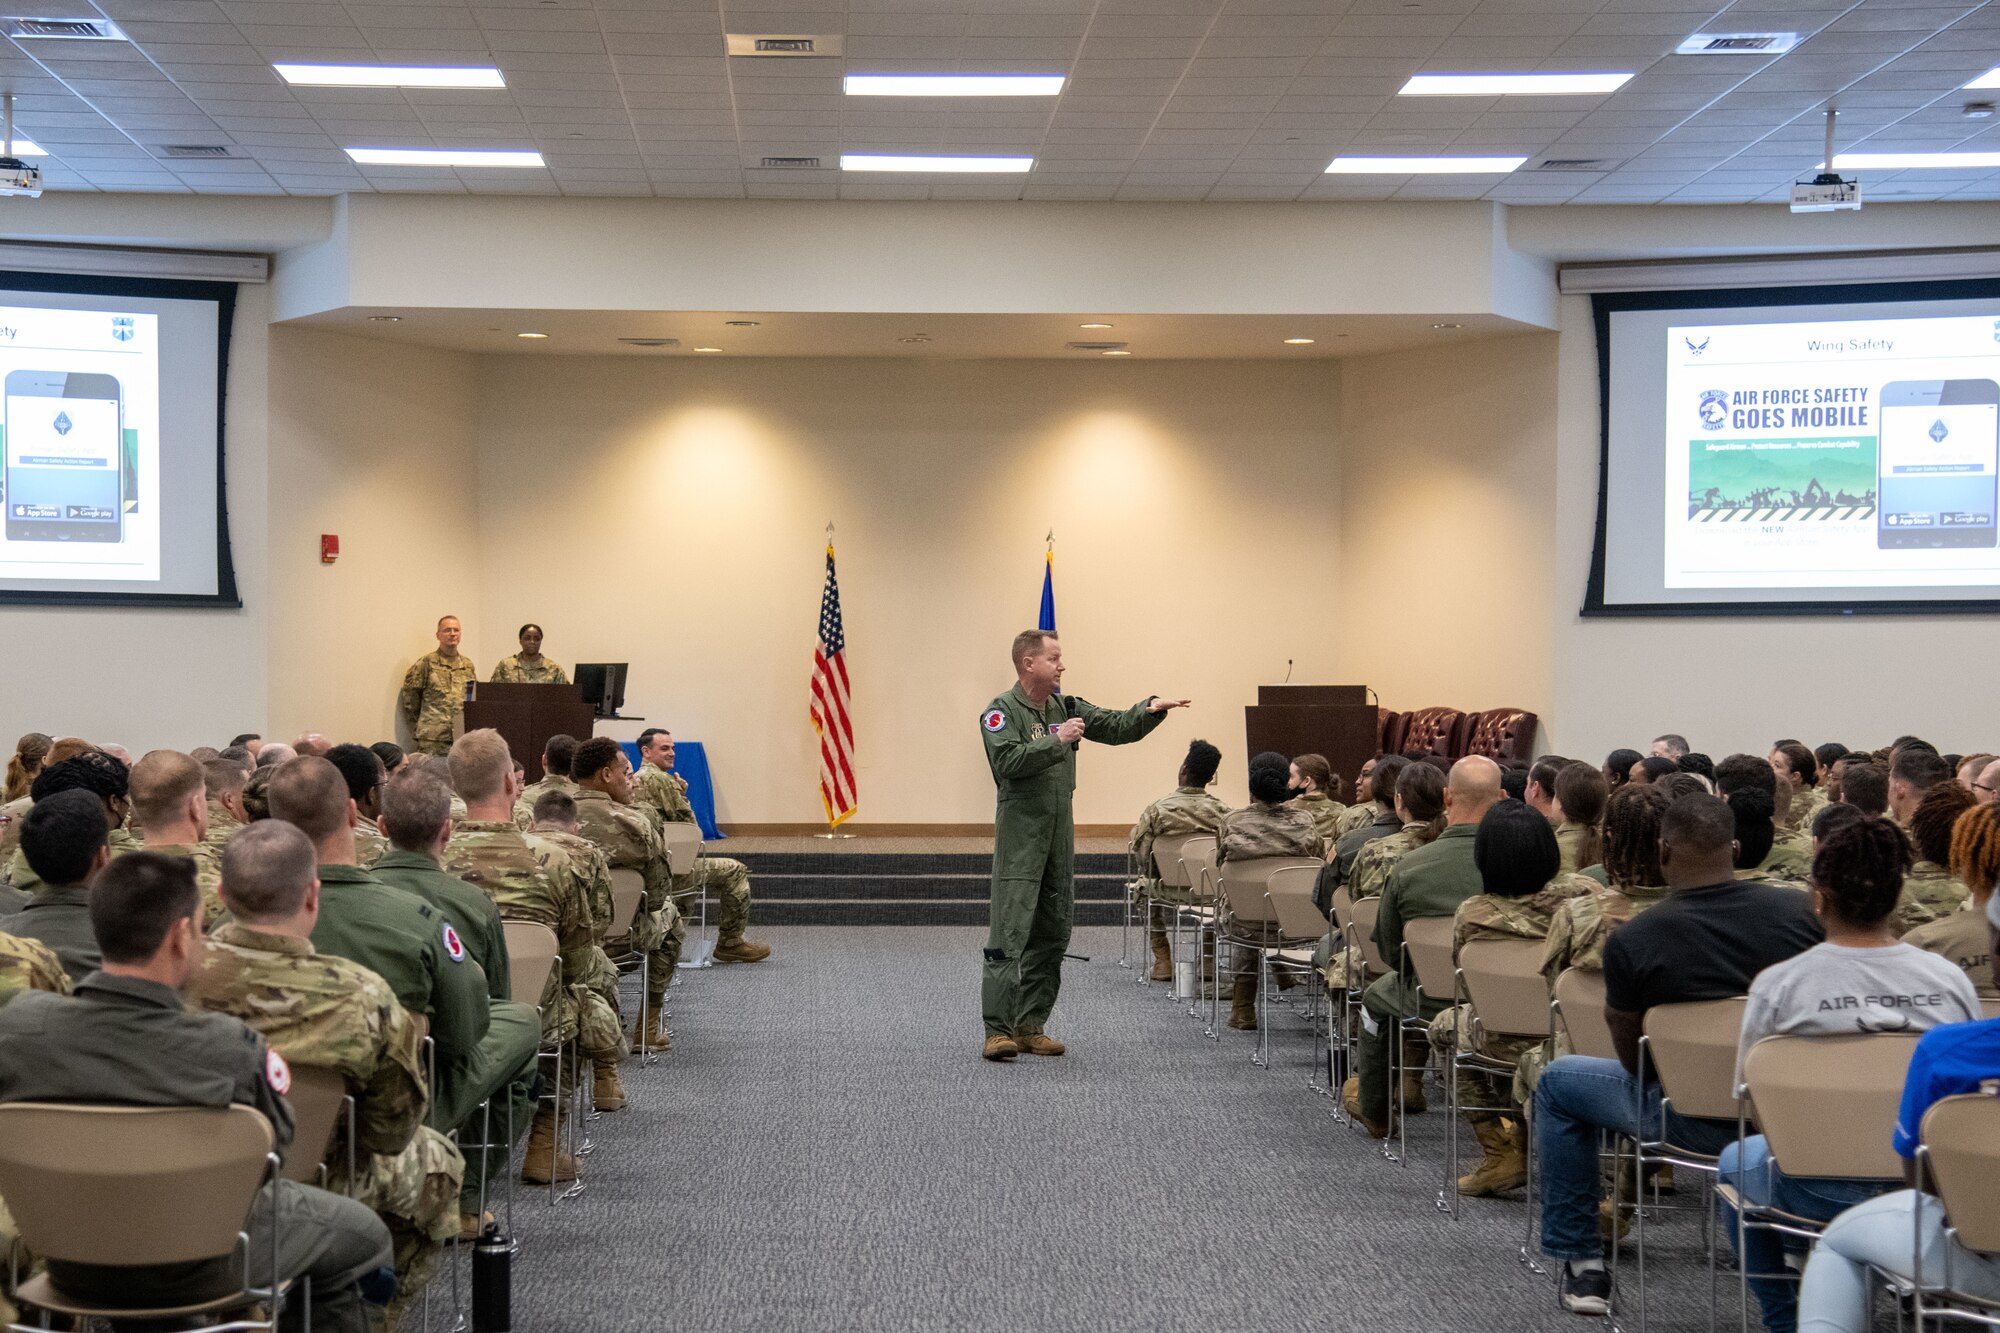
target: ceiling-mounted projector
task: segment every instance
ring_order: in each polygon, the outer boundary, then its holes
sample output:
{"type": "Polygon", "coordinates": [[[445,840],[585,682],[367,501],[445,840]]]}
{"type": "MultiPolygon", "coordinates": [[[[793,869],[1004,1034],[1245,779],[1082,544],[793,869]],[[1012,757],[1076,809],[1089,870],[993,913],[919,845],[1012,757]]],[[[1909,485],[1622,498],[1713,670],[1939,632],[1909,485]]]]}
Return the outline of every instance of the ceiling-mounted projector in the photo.
{"type": "Polygon", "coordinates": [[[41,174],[38,168],[13,157],[0,157],[0,196],[38,197],[42,193],[41,174]]]}
{"type": "Polygon", "coordinates": [[[1792,213],[1814,213],[1847,210],[1860,210],[1862,206],[1861,188],[1858,180],[1845,179],[1831,172],[1822,172],[1809,181],[1798,181],[1793,186],[1790,207],[1792,213]]]}

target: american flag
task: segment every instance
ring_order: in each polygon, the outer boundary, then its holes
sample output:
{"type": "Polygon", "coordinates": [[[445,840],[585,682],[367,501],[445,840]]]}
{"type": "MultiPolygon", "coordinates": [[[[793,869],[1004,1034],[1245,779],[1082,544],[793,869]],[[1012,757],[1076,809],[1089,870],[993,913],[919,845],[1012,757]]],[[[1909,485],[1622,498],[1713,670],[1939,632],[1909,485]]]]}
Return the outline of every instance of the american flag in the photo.
{"type": "Polygon", "coordinates": [[[855,812],[859,800],[852,766],[853,736],[850,718],[851,693],[844,657],[845,640],[835,566],[834,550],[830,542],[826,550],[826,574],[817,627],[817,642],[813,656],[810,714],[813,726],[820,739],[820,792],[830,828],[837,826],[855,812]]]}

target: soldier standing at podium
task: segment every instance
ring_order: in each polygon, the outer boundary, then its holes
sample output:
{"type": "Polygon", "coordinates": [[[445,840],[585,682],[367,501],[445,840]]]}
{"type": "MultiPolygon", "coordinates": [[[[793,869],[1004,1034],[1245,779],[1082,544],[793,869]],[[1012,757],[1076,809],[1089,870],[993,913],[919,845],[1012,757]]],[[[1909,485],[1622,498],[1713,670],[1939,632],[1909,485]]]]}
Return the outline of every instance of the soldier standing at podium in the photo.
{"type": "Polygon", "coordinates": [[[1153,696],[1123,711],[1106,710],[1058,692],[1063,669],[1059,639],[1052,631],[1030,630],[1016,636],[1011,649],[1018,685],[990,703],[980,718],[986,754],[998,790],[989,938],[984,953],[982,1000],[985,1028],[984,1059],[1007,1060],[1021,1053],[1060,1056],[1066,1048],[1043,1031],[1060,989],[1060,968],[1073,925],[1073,806],[1077,744],[1086,739],[1104,744],[1123,744],[1142,739],[1159,725],[1167,711],[1190,702],[1153,696]]]}
{"type": "Polygon", "coordinates": [[[494,682],[568,684],[569,679],[561,665],[543,656],[541,651],[544,635],[541,627],[531,622],[522,626],[518,632],[519,654],[500,660],[489,679],[494,682]]]}
{"type": "Polygon", "coordinates": [[[400,711],[411,726],[416,750],[427,755],[448,755],[463,708],[468,685],[476,681],[476,668],[460,651],[462,631],[458,617],[447,615],[438,620],[436,633],[439,649],[420,658],[406,673],[399,699],[400,711]]]}

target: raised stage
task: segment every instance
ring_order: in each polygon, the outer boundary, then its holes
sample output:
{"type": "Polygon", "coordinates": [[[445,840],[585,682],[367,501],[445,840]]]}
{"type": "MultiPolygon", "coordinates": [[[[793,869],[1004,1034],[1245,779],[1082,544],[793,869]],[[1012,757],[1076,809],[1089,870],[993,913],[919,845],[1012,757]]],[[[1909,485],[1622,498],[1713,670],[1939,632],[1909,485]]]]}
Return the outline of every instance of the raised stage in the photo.
{"type": "MultiPolygon", "coordinates": [[[[876,836],[834,839],[788,837],[735,837],[704,844],[704,853],[735,858],[749,866],[753,893],[752,930],[758,925],[984,925],[987,921],[993,840],[989,837],[945,836],[876,836]]],[[[1123,838],[1078,838],[1076,853],[1076,925],[1118,925],[1128,861],[1123,838]]]]}

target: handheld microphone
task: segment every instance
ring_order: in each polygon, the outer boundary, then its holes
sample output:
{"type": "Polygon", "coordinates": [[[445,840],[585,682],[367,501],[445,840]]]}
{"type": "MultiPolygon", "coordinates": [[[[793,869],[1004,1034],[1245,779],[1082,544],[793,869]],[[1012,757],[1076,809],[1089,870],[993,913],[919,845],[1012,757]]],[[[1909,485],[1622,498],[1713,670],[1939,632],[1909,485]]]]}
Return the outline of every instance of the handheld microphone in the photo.
{"type": "MultiPolygon", "coordinates": [[[[1066,720],[1071,719],[1077,716],[1071,697],[1060,693],[1055,696],[1063,710],[1066,720]]],[[[1071,750],[1080,750],[1080,742],[1068,742],[1071,750]]]]}

